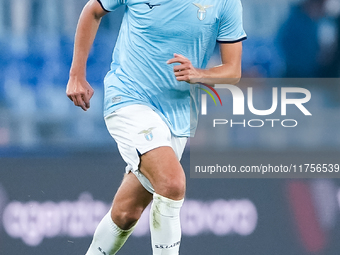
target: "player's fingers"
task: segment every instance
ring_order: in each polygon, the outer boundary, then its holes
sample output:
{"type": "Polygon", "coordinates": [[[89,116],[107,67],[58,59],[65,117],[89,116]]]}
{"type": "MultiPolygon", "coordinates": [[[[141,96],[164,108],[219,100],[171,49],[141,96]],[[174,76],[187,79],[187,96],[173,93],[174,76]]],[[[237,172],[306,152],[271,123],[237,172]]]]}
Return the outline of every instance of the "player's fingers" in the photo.
{"type": "Polygon", "coordinates": [[[176,80],[179,81],[184,81],[189,82],[190,80],[190,79],[189,75],[184,75],[176,77],[176,80]]]}
{"type": "Polygon", "coordinates": [[[174,56],[175,58],[179,58],[184,60],[188,60],[189,59],[180,54],[174,53],[174,56]]]}
{"type": "Polygon", "coordinates": [[[168,60],[167,63],[167,64],[178,63],[186,63],[190,62],[189,59],[179,54],[174,54],[174,58],[168,60]]]}
{"type": "Polygon", "coordinates": [[[189,75],[189,71],[187,70],[183,70],[181,71],[175,72],[175,76],[178,77],[182,76],[189,75]]]}
{"type": "Polygon", "coordinates": [[[178,62],[182,63],[186,63],[191,64],[191,61],[187,58],[182,55],[178,54],[174,54],[175,58],[175,60],[176,58],[178,62]]]}
{"type": "Polygon", "coordinates": [[[67,88],[66,93],[67,97],[72,101],[73,101],[74,97],[73,98],[74,94],[75,93],[70,92],[69,88],[67,88]]]}
{"type": "Polygon", "coordinates": [[[177,65],[173,67],[174,72],[178,72],[184,70],[190,69],[190,65],[188,64],[180,64],[182,65],[177,65]]]}
{"type": "Polygon", "coordinates": [[[87,93],[83,96],[83,100],[85,104],[85,106],[88,110],[90,107],[90,100],[92,97],[94,93],[94,91],[92,90],[87,90],[87,93]]]}
{"type": "Polygon", "coordinates": [[[85,106],[86,110],[90,108],[90,101],[87,97],[83,96],[82,98],[84,103],[84,108],[85,106]]]}
{"type": "Polygon", "coordinates": [[[185,69],[184,65],[182,64],[180,65],[175,65],[173,68],[173,70],[175,73],[185,69]]]}
{"type": "Polygon", "coordinates": [[[184,61],[182,59],[178,58],[173,58],[171,59],[170,59],[166,62],[167,64],[180,63],[184,63],[184,61]]]}
{"type": "Polygon", "coordinates": [[[78,106],[77,100],[75,96],[74,95],[70,95],[69,97],[76,107],[77,106],[78,106]]]}
{"type": "Polygon", "coordinates": [[[85,111],[88,109],[85,106],[84,99],[83,101],[83,96],[80,94],[76,94],[78,95],[74,96],[74,100],[73,101],[75,105],[80,107],[85,111]]]}
{"type": "Polygon", "coordinates": [[[91,87],[88,91],[89,99],[91,99],[94,94],[94,91],[91,87]]]}
{"type": "Polygon", "coordinates": [[[80,106],[80,102],[79,104],[77,95],[72,95],[71,98],[72,96],[72,100],[75,106],[80,106]]]}
{"type": "Polygon", "coordinates": [[[178,62],[179,63],[185,63],[190,62],[190,60],[182,55],[180,54],[174,53],[174,58],[168,60],[167,63],[170,64],[178,62]]]}

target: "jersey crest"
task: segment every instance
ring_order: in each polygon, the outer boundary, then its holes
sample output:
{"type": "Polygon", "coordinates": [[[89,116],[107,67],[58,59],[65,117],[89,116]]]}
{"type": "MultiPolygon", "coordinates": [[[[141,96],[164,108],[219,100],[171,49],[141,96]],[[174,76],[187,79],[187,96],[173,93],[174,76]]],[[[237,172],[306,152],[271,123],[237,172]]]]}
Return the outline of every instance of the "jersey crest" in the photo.
{"type": "Polygon", "coordinates": [[[211,7],[213,7],[213,5],[202,5],[198,3],[193,3],[195,6],[199,8],[198,13],[197,11],[197,16],[199,20],[203,21],[206,17],[206,16],[207,11],[205,10],[211,7]]]}

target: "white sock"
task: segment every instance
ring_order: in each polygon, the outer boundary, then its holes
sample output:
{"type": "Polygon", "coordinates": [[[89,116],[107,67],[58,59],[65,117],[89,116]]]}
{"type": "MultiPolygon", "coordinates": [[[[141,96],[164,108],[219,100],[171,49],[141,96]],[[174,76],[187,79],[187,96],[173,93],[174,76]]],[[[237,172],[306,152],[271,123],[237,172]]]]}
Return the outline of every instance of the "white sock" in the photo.
{"type": "Polygon", "coordinates": [[[150,226],[153,255],[178,255],[181,237],[180,214],[180,209],[183,203],[184,199],[177,201],[169,199],[155,193],[154,193],[153,197],[153,201],[150,212],[150,226]]]}
{"type": "Polygon", "coordinates": [[[121,248],[132,232],[135,226],[128,230],[122,230],[112,221],[111,216],[111,209],[104,217],[98,225],[94,234],[92,242],[86,254],[87,255],[113,255],[117,253],[120,248],[121,248]]]}

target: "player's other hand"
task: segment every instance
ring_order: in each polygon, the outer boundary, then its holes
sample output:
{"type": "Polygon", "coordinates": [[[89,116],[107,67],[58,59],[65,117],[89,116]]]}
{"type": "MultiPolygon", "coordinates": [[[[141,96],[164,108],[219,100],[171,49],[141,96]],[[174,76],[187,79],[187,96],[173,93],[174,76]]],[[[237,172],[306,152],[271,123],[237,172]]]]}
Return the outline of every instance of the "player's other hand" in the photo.
{"type": "Polygon", "coordinates": [[[88,82],[84,78],[80,78],[73,76],[72,75],[69,79],[66,90],[66,93],[68,97],[71,101],[73,101],[74,105],[77,106],[81,107],[84,111],[87,111],[90,107],[90,100],[94,93],[94,91],[88,82]]]}
{"type": "Polygon", "coordinates": [[[174,58],[167,60],[167,64],[179,63],[179,65],[175,65],[173,69],[176,77],[177,81],[184,81],[190,83],[195,83],[194,79],[195,80],[202,78],[203,78],[203,70],[201,69],[194,68],[190,60],[182,55],[174,53],[174,58]]]}

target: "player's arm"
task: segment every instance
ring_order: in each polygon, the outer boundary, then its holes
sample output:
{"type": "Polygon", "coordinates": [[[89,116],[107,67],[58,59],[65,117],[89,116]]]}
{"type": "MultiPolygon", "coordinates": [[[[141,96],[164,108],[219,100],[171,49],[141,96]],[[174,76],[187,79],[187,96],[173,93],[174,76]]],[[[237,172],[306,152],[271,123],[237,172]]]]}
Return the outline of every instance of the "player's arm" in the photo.
{"type": "Polygon", "coordinates": [[[179,65],[174,66],[174,73],[178,81],[185,81],[189,83],[196,83],[201,82],[209,84],[214,84],[217,82],[213,79],[217,79],[221,83],[236,84],[241,77],[241,69],[242,47],[242,42],[235,43],[221,43],[220,48],[222,64],[218,66],[208,69],[199,69],[194,67],[189,59],[179,54],[175,54],[173,59],[168,60],[167,64],[179,63],[179,65]]]}
{"type": "Polygon", "coordinates": [[[107,13],[101,6],[97,0],[90,0],[83,9],[79,19],[76,32],[72,65],[71,66],[66,92],[67,96],[73,101],[75,105],[81,107],[85,112],[90,106],[90,100],[94,92],[92,88],[86,79],[86,65],[89,54],[91,48],[97,32],[102,17],[107,13]]]}

